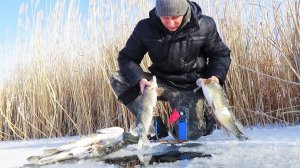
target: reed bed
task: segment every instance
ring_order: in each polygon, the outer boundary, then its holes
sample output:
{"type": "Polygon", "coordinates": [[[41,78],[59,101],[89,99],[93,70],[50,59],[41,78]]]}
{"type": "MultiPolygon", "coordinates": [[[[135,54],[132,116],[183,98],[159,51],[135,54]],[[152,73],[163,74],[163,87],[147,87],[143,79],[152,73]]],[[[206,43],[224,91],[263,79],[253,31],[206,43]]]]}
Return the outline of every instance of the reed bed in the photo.
{"type": "MultiPolygon", "coordinates": [[[[123,47],[138,20],[148,16],[148,12],[154,5],[154,1],[138,0],[120,0],[117,4],[109,0],[89,0],[88,15],[80,12],[80,0],[65,0],[53,2],[53,8],[38,10],[38,2],[28,5],[33,7],[29,10],[26,4],[21,4],[17,41],[16,45],[12,47],[20,62],[13,73],[0,89],[0,140],[25,139],[89,134],[101,128],[113,126],[121,126],[128,130],[134,122],[134,118],[123,105],[118,102],[109,84],[109,77],[112,72],[118,69],[117,58],[119,50],[123,47]]],[[[223,39],[232,51],[232,61],[225,87],[232,109],[236,116],[247,127],[271,125],[275,124],[288,125],[299,124],[300,104],[300,23],[300,2],[295,0],[287,1],[263,1],[247,0],[210,1],[198,0],[197,2],[202,6],[204,14],[210,15],[216,20],[219,31],[223,39]]],[[[168,103],[159,103],[159,111],[168,115],[170,111],[168,103]]],[[[147,57],[143,62],[143,67],[146,72],[151,62],[147,57]]]]}

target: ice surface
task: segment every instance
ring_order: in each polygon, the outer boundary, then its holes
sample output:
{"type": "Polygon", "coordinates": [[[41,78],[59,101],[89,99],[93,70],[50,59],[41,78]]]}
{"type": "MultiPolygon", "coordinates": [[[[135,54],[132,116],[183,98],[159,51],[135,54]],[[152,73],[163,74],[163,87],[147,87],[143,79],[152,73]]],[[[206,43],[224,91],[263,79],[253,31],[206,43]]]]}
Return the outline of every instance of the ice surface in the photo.
{"type": "MultiPolygon", "coordinates": [[[[300,126],[294,126],[292,127],[275,127],[263,128],[245,129],[245,134],[252,140],[244,141],[239,141],[234,137],[225,135],[223,131],[219,130],[215,130],[213,134],[187,143],[195,143],[202,144],[198,146],[177,148],[182,152],[203,152],[207,154],[211,154],[213,157],[196,158],[191,160],[184,160],[168,163],[161,163],[147,166],[150,167],[195,167],[199,168],[204,167],[229,167],[234,168],[245,167],[249,168],[254,167],[262,167],[267,168],[279,167],[300,168],[300,126]]],[[[26,158],[33,155],[40,155],[46,149],[60,146],[72,141],[78,140],[80,137],[66,137],[62,138],[44,139],[37,140],[0,142],[0,155],[1,167],[19,167],[27,163],[26,158]]],[[[137,151],[135,145],[131,145],[124,149],[110,155],[107,157],[120,157],[134,155],[138,154],[143,155],[149,155],[161,152],[165,152],[166,149],[170,149],[170,145],[151,144],[149,148],[137,151]]],[[[93,160],[79,160],[81,161],[60,163],[44,166],[49,168],[60,167],[69,167],[73,168],[88,167],[105,167],[107,168],[120,167],[116,165],[111,165],[106,163],[93,160]]]]}

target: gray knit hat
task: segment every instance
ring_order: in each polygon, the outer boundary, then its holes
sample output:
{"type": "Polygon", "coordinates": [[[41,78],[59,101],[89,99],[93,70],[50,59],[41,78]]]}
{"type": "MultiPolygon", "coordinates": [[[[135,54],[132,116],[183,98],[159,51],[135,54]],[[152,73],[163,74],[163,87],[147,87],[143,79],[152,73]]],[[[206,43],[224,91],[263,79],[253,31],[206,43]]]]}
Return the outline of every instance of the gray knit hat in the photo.
{"type": "Polygon", "coordinates": [[[156,14],[159,16],[177,16],[184,15],[187,11],[189,5],[187,1],[188,0],[156,0],[156,14]]]}

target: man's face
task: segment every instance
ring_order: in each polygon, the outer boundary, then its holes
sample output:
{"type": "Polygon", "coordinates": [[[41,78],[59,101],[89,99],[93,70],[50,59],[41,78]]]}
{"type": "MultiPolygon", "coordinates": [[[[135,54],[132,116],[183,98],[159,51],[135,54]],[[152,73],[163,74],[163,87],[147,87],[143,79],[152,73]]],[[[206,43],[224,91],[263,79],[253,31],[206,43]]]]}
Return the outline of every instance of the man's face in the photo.
{"type": "Polygon", "coordinates": [[[183,19],[183,16],[161,16],[160,19],[163,24],[169,31],[173,32],[177,30],[181,24],[183,19]]]}

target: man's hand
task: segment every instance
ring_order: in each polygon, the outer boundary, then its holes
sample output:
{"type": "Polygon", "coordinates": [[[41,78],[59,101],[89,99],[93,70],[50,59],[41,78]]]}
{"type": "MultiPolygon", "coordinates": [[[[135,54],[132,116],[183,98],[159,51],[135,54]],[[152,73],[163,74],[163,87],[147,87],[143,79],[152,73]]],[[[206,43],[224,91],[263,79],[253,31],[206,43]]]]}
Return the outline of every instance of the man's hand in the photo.
{"type": "Polygon", "coordinates": [[[144,78],[139,81],[140,89],[140,90],[143,95],[143,92],[145,88],[145,87],[150,86],[151,86],[151,83],[146,79],[144,78]]]}
{"type": "MultiPolygon", "coordinates": [[[[200,87],[198,88],[197,88],[193,91],[195,92],[200,89],[201,85],[201,82],[206,79],[200,78],[196,80],[197,87],[198,86],[200,87]]],[[[219,78],[215,76],[211,76],[211,77],[207,79],[214,81],[219,84],[220,83],[219,78]]]]}
{"type": "Polygon", "coordinates": [[[214,81],[219,84],[220,83],[219,78],[215,76],[210,76],[212,77],[208,78],[209,79],[213,81],[214,81]]]}

